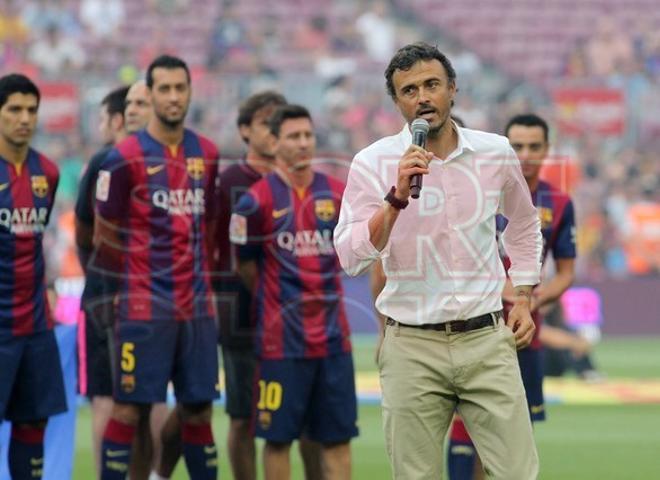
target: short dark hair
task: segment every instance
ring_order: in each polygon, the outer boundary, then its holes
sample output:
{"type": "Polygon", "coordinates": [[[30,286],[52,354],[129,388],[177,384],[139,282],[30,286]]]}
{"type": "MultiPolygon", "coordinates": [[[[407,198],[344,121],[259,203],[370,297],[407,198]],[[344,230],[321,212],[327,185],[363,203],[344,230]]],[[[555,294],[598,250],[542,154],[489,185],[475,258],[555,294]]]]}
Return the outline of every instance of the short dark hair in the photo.
{"type": "Polygon", "coordinates": [[[189,84],[191,79],[189,69],[185,61],[177,57],[165,54],[158,57],[152,61],[147,70],[146,79],[146,85],[150,90],[153,86],[153,72],[156,68],[175,69],[181,68],[185,70],[189,84]]]}
{"type": "Polygon", "coordinates": [[[272,115],[269,124],[271,133],[277,137],[279,136],[281,126],[287,119],[308,118],[312,122],[311,116],[308,110],[303,106],[292,104],[288,104],[279,107],[272,115]]]}
{"type": "Polygon", "coordinates": [[[38,106],[40,102],[40,92],[35,83],[26,76],[22,74],[9,74],[0,78],[0,108],[5,105],[9,96],[15,93],[30,94],[36,96],[38,106]]]}
{"type": "Polygon", "coordinates": [[[126,99],[130,86],[122,86],[112,91],[105,96],[101,102],[101,105],[105,107],[109,116],[112,116],[116,114],[121,114],[123,117],[126,103],[126,99]]]}
{"type": "Polygon", "coordinates": [[[396,52],[385,71],[387,93],[394,99],[396,99],[396,94],[393,83],[392,77],[396,70],[402,70],[407,71],[415,64],[420,61],[425,61],[438,60],[443,66],[447,74],[450,83],[456,82],[456,73],[449,59],[435,47],[424,42],[417,42],[403,47],[396,52]]]}
{"type": "Polygon", "coordinates": [[[266,107],[286,105],[287,101],[283,95],[273,90],[269,90],[254,94],[243,101],[239,107],[237,122],[238,126],[251,124],[254,116],[258,111],[266,107]]]}
{"type": "Polygon", "coordinates": [[[542,128],[544,135],[544,139],[547,143],[549,139],[549,128],[547,122],[539,116],[535,114],[531,113],[525,113],[527,114],[522,114],[512,117],[507,124],[505,130],[505,136],[508,137],[509,131],[513,125],[520,125],[528,127],[538,127],[542,128]]]}

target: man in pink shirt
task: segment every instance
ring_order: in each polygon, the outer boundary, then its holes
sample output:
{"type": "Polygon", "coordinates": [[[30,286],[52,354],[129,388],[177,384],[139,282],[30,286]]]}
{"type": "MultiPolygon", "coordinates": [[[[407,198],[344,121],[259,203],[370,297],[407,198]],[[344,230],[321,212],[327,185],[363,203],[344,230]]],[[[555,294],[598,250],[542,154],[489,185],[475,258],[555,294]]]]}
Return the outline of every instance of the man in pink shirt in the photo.
{"type": "Polygon", "coordinates": [[[357,154],[351,167],[334,238],[340,262],[350,276],[363,272],[376,260],[382,261],[387,281],[375,305],[387,320],[382,344],[378,353],[386,443],[394,479],[441,479],[444,436],[455,409],[461,414],[481,456],[488,479],[529,480],[538,476],[538,460],[515,350],[530,343],[535,328],[530,315],[531,288],[539,282],[542,242],[539,220],[515,154],[505,137],[458,127],[450,118],[456,87],[456,74],[448,59],[434,47],[419,42],[397,51],[385,73],[388,92],[407,123],[399,134],[379,140],[357,154]],[[502,318],[501,292],[506,278],[495,239],[495,215],[500,212],[510,221],[502,239],[511,259],[510,275],[515,291],[515,302],[505,325],[502,318]],[[417,118],[424,118],[430,125],[425,149],[411,144],[410,124],[417,118]],[[423,174],[424,185],[419,199],[410,201],[410,177],[423,174]]]}

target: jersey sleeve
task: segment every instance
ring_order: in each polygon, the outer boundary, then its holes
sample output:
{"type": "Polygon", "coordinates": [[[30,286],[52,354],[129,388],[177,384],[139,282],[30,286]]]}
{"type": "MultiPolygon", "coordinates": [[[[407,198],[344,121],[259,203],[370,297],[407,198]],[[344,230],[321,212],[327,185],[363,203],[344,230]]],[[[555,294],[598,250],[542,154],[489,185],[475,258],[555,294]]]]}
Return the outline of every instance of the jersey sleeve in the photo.
{"type": "Polygon", "coordinates": [[[206,181],[205,189],[207,193],[205,197],[205,216],[207,221],[211,221],[216,220],[218,215],[219,185],[219,153],[217,149],[213,147],[207,160],[206,158],[208,175],[206,181]]]}
{"type": "Polygon", "coordinates": [[[558,229],[557,235],[554,244],[551,246],[554,259],[563,258],[576,258],[576,234],[574,209],[572,201],[568,200],[563,212],[558,229]]]}
{"type": "Polygon", "coordinates": [[[237,246],[238,259],[245,260],[255,259],[261,256],[264,235],[262,207],[254,191],[251,190],[242,195],[233,210],[230,221],[229,230],[230,241],[237,246]]]}
{"type": "Polygon", "coordinates": [[[112,149],[101,164],[96,182],[96,207],[99,214],[103,217],[110,220],[117,220],[125,217],[128,211],[131,192],[131,174],[129,165],[121,155],[118,150],[112,149]]]}
{"type": "Polygon", "coordinates": [[[88,225],[93,225],[94,219],[94,203],[93,201],[96,181],[100,165],[108,151],[97,153],[90,161],[81,178],[79,185],[78,194],[75,206],[75,214],[77,219],[81,222],[88,225]]]}

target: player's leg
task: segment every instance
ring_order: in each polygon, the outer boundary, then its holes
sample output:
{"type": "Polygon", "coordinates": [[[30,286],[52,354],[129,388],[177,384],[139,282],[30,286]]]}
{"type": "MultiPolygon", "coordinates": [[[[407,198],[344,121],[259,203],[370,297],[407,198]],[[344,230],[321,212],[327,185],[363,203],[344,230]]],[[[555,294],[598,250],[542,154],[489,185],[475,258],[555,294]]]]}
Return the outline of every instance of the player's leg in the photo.
{"type": "Polygon", "coordinates": [[[290,447],[292,442],[300,437],[306,422],[306,415],[309,410],[312,386],[317,366],[314,360],[294,359],[271,360],[262,359],[257,362],[253,421],[255,436],[265,440],[263,455],[264,475],[267,480],[290,479],[290,447]]]}
{"type": "Polygon", "coordinates": [[[532,422],[544,421],[546,419],[543,389],[543,366],[542,351],[539,349],[528,347],[517,351],[518,360],[522,379],[525,390],[530,417],[532,422]]]}
{"type": "Polygon", "coordinates": [[[217,342],[217,328],[213,318],[200,318],[179,323],[176,360],[173,371],[173,384],[180,410],[182,450],[187,469],[192,479],[215,479],[217,475],[217,451],[213,435],[211,422],[212,416],[212,401],[219,397],[217,342]]]}
{"type": "Polygon", "coordinates": [[[351,477],[351,459],[350,440],[359,434],[356,424],[357,418],[357,400],[355,388],[354,366],[351,353],[346,353],[317,360],[318,367],[314,381],[309,407],[306,432],[309,439],[319,442],[322,446],[321,454],[323,474],[322,478],[329,480],[347,479],[351,477]]]}
{"type": "Polygon", "coordinates": [[[152,439],[150,425],[150,421],[151,405],[140,405],[139,419],[136,430],[136,434],[133,441],[132,448],[131,461],[129,469],[129,478],[132,480],[148,480],[152,467],[154,445],[152,439]]]}
{"type": "Polygon", "coordinates": [[[92,420],[92,435],[96,470],[98,476],[100,469],[101,445],[103,434],[112,411],[113,402],[112,397],[112,378],[108,338],[104,324],[99,316],[103,310],[99,308],[85,308],[85,351],[87,384],[86,389],[86,395],[90,399],[92,420]]]}
{"type": "Polygon", "coordinates": [[[291,480],[290,452],[291,442],[282,442],[266,441],[264,446],[263,453],[264,476],[265,480],[291,480]]]}
{"type": "MultiPolygon", "coordinates": [[[[43,441],[47,420],[50,416],[64,412],[67,408],[58,347],[53,330],[33,334],[12,343],[18,343],[20,347],[17,352],[18,366],[12,360],[2,364],[1,371],[6,368],[15,374],[13,386],[9,389],[11,393],[3,416],[12,422],[12,429],[9,450],[9,468],[12,478],[41,478],[44,462],[44,453],[43,441]]],[[[3,361],[8,359],[0,358],[3,361]]]]}
{"type": "Polygon", "coordinates": [[[125,479],[131,459],[131,450],[140,418],[141,406],[165,401],[168,382],[176,350],[177,326],[174,322],[160,321],[120,321],[117,326],[116,364],[114,384],[114,393],[115,401],[111,417],[104,432],[102,450],[101,479],[106,480],[125,479]]]}
{"type": "Polygon", "coordinates": [[[251,418],[253,405],[252,394],[254,390],[254,379],[256,363],[256,359],[252,348],[233,348],[223,347],[222,351],[226,390],[225,409],[230,419],[227,441],[228,454],[234,480],[256,480],[255,444],[251,426],[251,418]]]}
{"type": "Polygon", "coordinates": [[[308,439],[304,433],[299,439],[298,445],[304,469],[305,480],[313,480],[321,478],[323,474],[322,463],[322,446],[318,442],[308,439]]]}
{"type": "Polygon", "coordinates": [[[218,457],[211,424],[212,416],[212,405],[210,401],[196,404],[187,403],[180,406],[181,416],[181,435],[183,456],[191,480],[213,480],[217,479],[218,457]]]}
{"type": "Polygon", "coordinates": [[[435,480],[443,477],[443,443],[456,405],[455,394],[452,388],[452,363],[449,354],[449,339],[444,332],[440,332],[395,326],[386,326],[378,361],[383,397],[382,403],[384,430],[387,450],[394,478],[404,480],[411,478],[435,480]]]}
{"type": "Polygon", "coordinates": [[[171,411],[167,404],[163,402],[154,404],[151,409],[149,422],[149,426],[153,448],[153,454],[152,467],[155,471],[157,467],[161,462],[162,450],[161,435],[171,411]]]}
{"type": "Polygon", "coordinates": [[[169,414],[164,423],[161,430],[160,435],[161,454],[159,463],[157,464],[155,480],[168,479],[171,477],[182,453],[180,407],[175,407],[169,414]]]}
{"type": "Polygon", "coordinates": [[[486,478],[506,480],[530,480],[538,477],[538,458],[528,411],[527,402],[519,368],[513,334],[501,321],[497,326],[454,335],[452,355],[456,363],[463,365],[461,375],[455,380],[460,392],[460,398],[457,408],[476,446],[483,464],[486,478]]]}
{"type": "Polygon", "coordinates": [[[12,423],[11,436],[8,452],[8,462],[11,478],[16,479],[38,479],[42,478],[44,465],[44,447],[43,442],[47,420],[26,423],[12,423]]]}
{"type": "Polygon", "coordinates": [[[447,469],[449,480],[475,480],[483,477],[477,473],[476,469],[481,467],[475,447],[470,437],[460,416],[455,415],[449,433],[449,444],[447,450],[447,469]]]}

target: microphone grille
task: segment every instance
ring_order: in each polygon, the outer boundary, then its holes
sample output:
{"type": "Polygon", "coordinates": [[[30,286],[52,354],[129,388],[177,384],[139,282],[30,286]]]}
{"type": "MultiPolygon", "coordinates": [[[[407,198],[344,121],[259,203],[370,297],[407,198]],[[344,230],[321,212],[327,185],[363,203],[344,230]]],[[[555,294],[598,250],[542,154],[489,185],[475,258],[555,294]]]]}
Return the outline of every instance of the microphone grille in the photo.
{"type": "Polygon", "coordinates": [[[417,132],[419,133],[428,134],[429,129],[430,127],[428,121],[422,118],[417,118],[412,122],[411,126],[411,130],[413,134],[417,132]]]}

